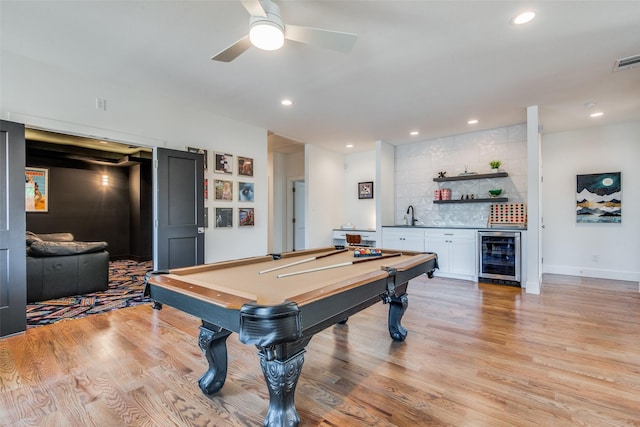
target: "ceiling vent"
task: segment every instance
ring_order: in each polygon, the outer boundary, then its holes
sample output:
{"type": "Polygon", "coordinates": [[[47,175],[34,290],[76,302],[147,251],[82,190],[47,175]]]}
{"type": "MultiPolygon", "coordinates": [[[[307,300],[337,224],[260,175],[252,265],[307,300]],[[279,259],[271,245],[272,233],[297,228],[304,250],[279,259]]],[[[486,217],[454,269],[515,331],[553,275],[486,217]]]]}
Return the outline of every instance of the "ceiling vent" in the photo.
{"type": "Polygon", "coordinates": [[[614,68],[614,72],[628,69],[640,66],[640,54],[628,57],[619,59],[615,62],[614,68]]]}

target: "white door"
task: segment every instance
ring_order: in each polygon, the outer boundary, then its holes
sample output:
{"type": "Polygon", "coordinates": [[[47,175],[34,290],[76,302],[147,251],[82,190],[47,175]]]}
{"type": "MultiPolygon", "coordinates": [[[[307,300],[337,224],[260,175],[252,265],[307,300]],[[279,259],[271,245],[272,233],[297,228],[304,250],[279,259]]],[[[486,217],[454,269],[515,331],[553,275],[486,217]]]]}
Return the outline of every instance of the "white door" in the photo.
{"type": "Polygon", "coordinates": [[[305,186],[305,182],[302,180],[296,180],[293,184],[293,225],[292,223],[293,231],[293,250],[300,250],[306,248],[306,241],[305,237],[306,231],[305,186]]]}

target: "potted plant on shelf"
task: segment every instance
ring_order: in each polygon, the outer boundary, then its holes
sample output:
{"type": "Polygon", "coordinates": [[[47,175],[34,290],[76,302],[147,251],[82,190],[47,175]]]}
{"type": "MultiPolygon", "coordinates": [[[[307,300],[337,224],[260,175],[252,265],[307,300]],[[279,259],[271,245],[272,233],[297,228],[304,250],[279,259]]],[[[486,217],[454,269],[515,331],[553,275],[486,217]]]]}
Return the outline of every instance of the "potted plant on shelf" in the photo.
{"type": "Polygon", "coordinates": [[[499,160],[494,160],[489,162],[490,165],[493,173],[495,173],[499,172],[499,169],[501,165],[501,161],[499,160]]]}

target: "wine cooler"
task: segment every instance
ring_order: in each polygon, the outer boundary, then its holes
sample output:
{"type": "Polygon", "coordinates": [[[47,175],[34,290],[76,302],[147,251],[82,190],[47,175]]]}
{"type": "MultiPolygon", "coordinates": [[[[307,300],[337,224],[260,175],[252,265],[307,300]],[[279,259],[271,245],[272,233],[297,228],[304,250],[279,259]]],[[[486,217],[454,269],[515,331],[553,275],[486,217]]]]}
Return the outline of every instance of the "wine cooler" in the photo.
{"type": "Polygon", "coordinates": [[[502,231],[479,231],[479,236],[478,240],[479,248],[479,264],[478,281],[483,282],[494,283],[515,286],[520,286],[521,278],[521,237],[520,232],[502,231]]]}

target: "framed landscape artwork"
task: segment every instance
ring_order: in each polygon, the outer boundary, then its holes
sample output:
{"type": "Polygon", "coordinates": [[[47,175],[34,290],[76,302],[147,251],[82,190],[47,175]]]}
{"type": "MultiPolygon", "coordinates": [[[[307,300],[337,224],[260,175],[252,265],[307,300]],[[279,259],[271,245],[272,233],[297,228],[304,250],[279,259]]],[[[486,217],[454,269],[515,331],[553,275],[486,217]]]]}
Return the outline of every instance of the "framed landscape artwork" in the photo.
{"type": "Polygon", "coordinates": [[[576,219],[577,223],[621,223],[621,172],[615,172],[613,173],[603,173],[595,174],[577,175],[576,212],[576,219]]]}

